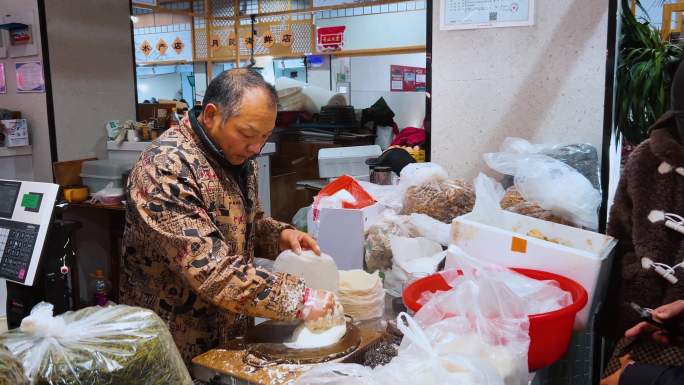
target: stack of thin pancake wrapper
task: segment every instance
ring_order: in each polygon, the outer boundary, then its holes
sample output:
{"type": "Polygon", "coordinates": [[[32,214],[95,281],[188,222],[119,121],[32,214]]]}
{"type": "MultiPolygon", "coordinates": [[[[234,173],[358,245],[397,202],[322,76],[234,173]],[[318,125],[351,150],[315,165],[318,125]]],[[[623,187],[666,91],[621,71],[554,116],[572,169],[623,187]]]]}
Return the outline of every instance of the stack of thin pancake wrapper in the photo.
{"type": "Polygon", "coordinates": [[[362,321],[381,317],[384,313],[385,297],[385,291],[383,287],[382,282],[377,272],[370,274],[362,270],[351,270],[347,271],[340,271],[340,280],[338,296],[340,301],[344,308],[344,312],[356,320],[362,321]]]}

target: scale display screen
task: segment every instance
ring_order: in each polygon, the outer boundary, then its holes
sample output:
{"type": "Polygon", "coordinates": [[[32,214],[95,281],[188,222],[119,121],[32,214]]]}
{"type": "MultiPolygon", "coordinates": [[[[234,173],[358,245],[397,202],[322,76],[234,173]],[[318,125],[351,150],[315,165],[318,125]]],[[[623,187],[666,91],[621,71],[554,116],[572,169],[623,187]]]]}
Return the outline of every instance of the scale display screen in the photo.
{"type": "Polygon", "coordinates": [[[5,218],[11,218],[13,214],[14,209],[21,185],[21,182],[5,181],[0,181],[0,217],[5,218]]]}

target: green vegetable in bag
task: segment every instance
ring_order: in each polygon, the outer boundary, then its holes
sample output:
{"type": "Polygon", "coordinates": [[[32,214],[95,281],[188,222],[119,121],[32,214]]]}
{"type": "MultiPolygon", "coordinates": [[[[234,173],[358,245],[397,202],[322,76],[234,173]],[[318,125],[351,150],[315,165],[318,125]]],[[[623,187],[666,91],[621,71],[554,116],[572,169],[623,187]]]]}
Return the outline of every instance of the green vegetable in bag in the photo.
{"type": "Polygon", "coordinates": [[[29,385],[29,382],[24,373],[24,370],[20,362],[5,347],[0,345],[0,385],[29,385]]]}
{"type": "Polygon", "coordinates": [[[21,327],[0,336],[0,342],[6,345],[22,362],[34,385],[190,385],[192,381],[170,333],[161,319],[150,310],[122,305],[106,307],[92,307],[52,317],[52,305],[40,302],[22,322],[21,327]]]}

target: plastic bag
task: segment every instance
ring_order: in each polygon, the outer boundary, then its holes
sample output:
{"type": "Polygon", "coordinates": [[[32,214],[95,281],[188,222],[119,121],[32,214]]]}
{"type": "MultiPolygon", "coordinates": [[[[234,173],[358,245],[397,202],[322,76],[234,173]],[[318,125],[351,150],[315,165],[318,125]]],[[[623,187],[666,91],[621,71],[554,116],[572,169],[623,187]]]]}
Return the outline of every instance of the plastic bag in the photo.
{"type": "Polygon", "coordinates": [[[293,217],[292,221],[292,225],[299,230],[303,232],[307,232],[308,226],[307,219],[309,211],[311,208],[311,206],[307,206],[299,209],[293,217]]]}
{"type": "Polygon", "coordinates": [[[600,169],[598,153],[595,147],[589,144],[572,144],[568,145],[554,144],[533,144],[521,138],[506,138],[501,146],[500,151],[521,154],[540,154],[547,155],[564,163],[575,169],[587,178],[593,186],[595,188],[600,190],[600,169]]]}
{"type": "Polygon", "coordinates": [[[426,238],[409,238],[390,235],[390,241],[393,257],[392,267],[389,273],[385,274],[385,286],[389,293],[394,296],[401,296],[405,285],[416,278],[426,276],[436,272],[441,262],[446,257],[446,252],[442,251],[441,245],[426,238]]]}
{"type": "Polygon", "coordinates": [[[20,328],[0,335],[0,341],[21,361],[33,385],[135,385],[139,384],[154,385],[176,384],[189,385],[192,381],[175,344],[164,322],[151,310],[121,305],[106,307],[91,307],[53,317],[51,304],[41,302],[32,309],[31,314],[22,321],[20,328]]]}
{"type": "Polygon", "coordinates": [[[446,224],[427,215],[414,213],[409,216],[409,223],[418,231],[418,236],[423,237],[440,244],[443,246],[449,246],[450,240],[451,224],[446,224]]]}
{"type": "Polygon", "coordinates": [[[22,365],[14,355],[8,350],[4,346],[0,345],[0,385],[29,385],[29,381],[24,372],[22,365]]]}
{"type": "Polygon", "coordinates": [[[366,231],[364,244],[366,268],[371,272],[390,269],[392,265],[392,252],[390,242],[390,236],[394,235],[406,237],[413,237],[418,236],[417,230],[409,222],[409,217],[397,215],[390,211],[385,211],[382,215],[382,219],[371,227],[366,231]]]}
{"type": "Polygon", "coordinates": [[[500,320],[554,311],[570,305],[572,301],[572,295],[560,288],[556,281],[541,281],[530,278],[502,266],[475,259],[456,246],[450,245],[447,257],[451,268],[440,273],[445,280],[453,289],[436,293],[421,300],[424,305],[416,314],[416,319],[422,326],[426,327],[447,318],[459,315],[475,316],[484,315],[500,320]]]}
{"type": "Polygon", "coordinates": [[[111,182],[106,185],[105,188],[94,193],[88,203],[97,204],[108,205],[112,205],[119,204],[124,198],[124,192],[123,188],[113,187],[113,183],[111,182]]]}
{"type": "Polygon", "coordinates": [[[372,369],[354,364],[328,364],[317,367],[303,374],[297,381],[296,385],[428,385],[439,384],[462,385],[521,385],[527,382],[527,373],[523,374],[525,381],[517,381],[509,375],[506,380],[498,371],[507,369],[495,367],[503,360],[495,356],[500,352],[493,350],[493,357],[482,356],[456,347],[463,338],[456,333],[459,328],[450,321],[443,323],[444,330],[434,328],[422,329],[407,313],[401,313],[397,319],[397,325],[404,335],[398,354],[388,364],[372,369]]]}
{"type": "Polygon", "coordinates": [[[500,173],[514,176],[515,186],[526,201],[533,202],[557,215],[581,226],[593,229],[598,228],[598,209],[601,202],[601,193],[593,187],[590,181],[576,170],[564,163],[545,155],[507,152],[485,154],[484,158],[489,167],[500,173]]]}
{"type": "Polygon", "coordinates": [[[516,187],[512,186],[506,190],[506,192],[500,203],[502,209],[512,212],[531,217],[551,222],[577,227],[576,225],[554,214],[550,211],[542,208],[535,203],[526,201],[518,191],[516,187]]]}
{"type": "Polygon", "coordinates": [[[495,219],[501,209],[536,218],[552,222],[568,225],[572,225],[571,223],[555,215],[551,212],[543,209],[537,205],[527,201],[520,195],[515,187],[511,187],[504,192],[500,184],[484,174],[480,173],[474,182],[476,194],[476,202],[473,211],[478,214],[481,218],[491,218],[495,219]]]}
{"type": "Polygon", "coordinates": [[[477,357],[495,369],[507,385],[522,385],[528,383],[527,356],[530,342],[529,333],[529,315],[558,309],[569,304],[571,300],[569,293],[561,290],[556,282],[538,281],[528,278],[503,267],[474,259],[452,244],[448,249],[449,257],[456,262],[457,269],[445,271],[441,274],[452,289],[434,294],[415,315],[415,319],[432,339],[439,341],[442,350],[470,357],[477,357]]]}
{"type": "Polygon", "coordinates": [[[336,194],[341,203],[341,208],[356,209],[360,209],[371,205],[376,202],[371,195],[363,189],[359,183],[352,177],[344,174],[327,185],[319,192],[315,198],[313,207],[314,211],[314,218],[317,217],[316,212],[322,207],[319,207],[321,200],[327,197],[332,197],[336,194]],[[338,195],[341,193],[346,195],[338,195]],[[348,198],[353,196],[353,199],[348,198]]]}
{"type": "Polygon", "coordinates": [[[381,147],[383,151],[387,149],[393,141],[394,137],[394,127],[390,126],[376,126],[376,135],[375,144],[381,147]]]}
{"type": "Polygon", "coordinates": [[[313,251],[307,250],[303,250],[299,255],[291,250],[285,250],[275,260],[273,267],[273,272],[281,272],[294,275],[302,278],[308,287],[314,289],[321,289],[333,292],[337,292],[339,288],[339,274],[334,260],[327,254],[316,255],[313,251]]]}
{"type": "MultiPolygon", "coordinates": [[[[375,203],[373,197],[352,177],[344,174],[324,187],[317,195],[314,199],[312,207],[313,215],[313,221],[318,225],[320,209],[327,208],[361,209],[375,203]]],[[[314,226],[316,228],[312,231],[314,238],[318,238],[318,226],[314,226]]]]}
{"type": "Polygon", "coordinates": [[[403,206],[401,213],[405,215],[416,213],[420,213],[425,214],[444,223],[450,223],[456,217],[469,213],[473,208],[475,201],[475,194],[471,185],[467,182],[460,180],[443,180],[439,181],[432,181],[408,188],[404,197],[403,206]]]}
{"type": "Polygon", "coordinates": [[[424,163],[413,163],[408,165],[403,168],[400,174],[400,179],[399,183],[400,189],[405,190],[412,186],[421,185],[429,182],[438,181],[442,181],[448,179],[448,174],[444,168],[435,163],[426,162],[424,163]]]}

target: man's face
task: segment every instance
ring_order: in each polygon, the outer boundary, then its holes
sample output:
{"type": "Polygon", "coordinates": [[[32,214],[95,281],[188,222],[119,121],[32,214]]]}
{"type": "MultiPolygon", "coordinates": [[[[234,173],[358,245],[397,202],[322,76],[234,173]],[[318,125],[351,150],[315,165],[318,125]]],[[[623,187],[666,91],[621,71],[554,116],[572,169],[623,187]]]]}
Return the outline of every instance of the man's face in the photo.
{"type": "Polygon", "coordinates": [[[237,114],[224,121],[217,106],[211,103],[204,107],[202,121],[209,136],[219,147],[223,152],[227,160],[233,165],[241,165],[251,157],[259,154],[264,144],[272,132],[275,124],[277,109],[271,102],[268,94],[263,89],[253,88],[245,91],[237,114]]]}

